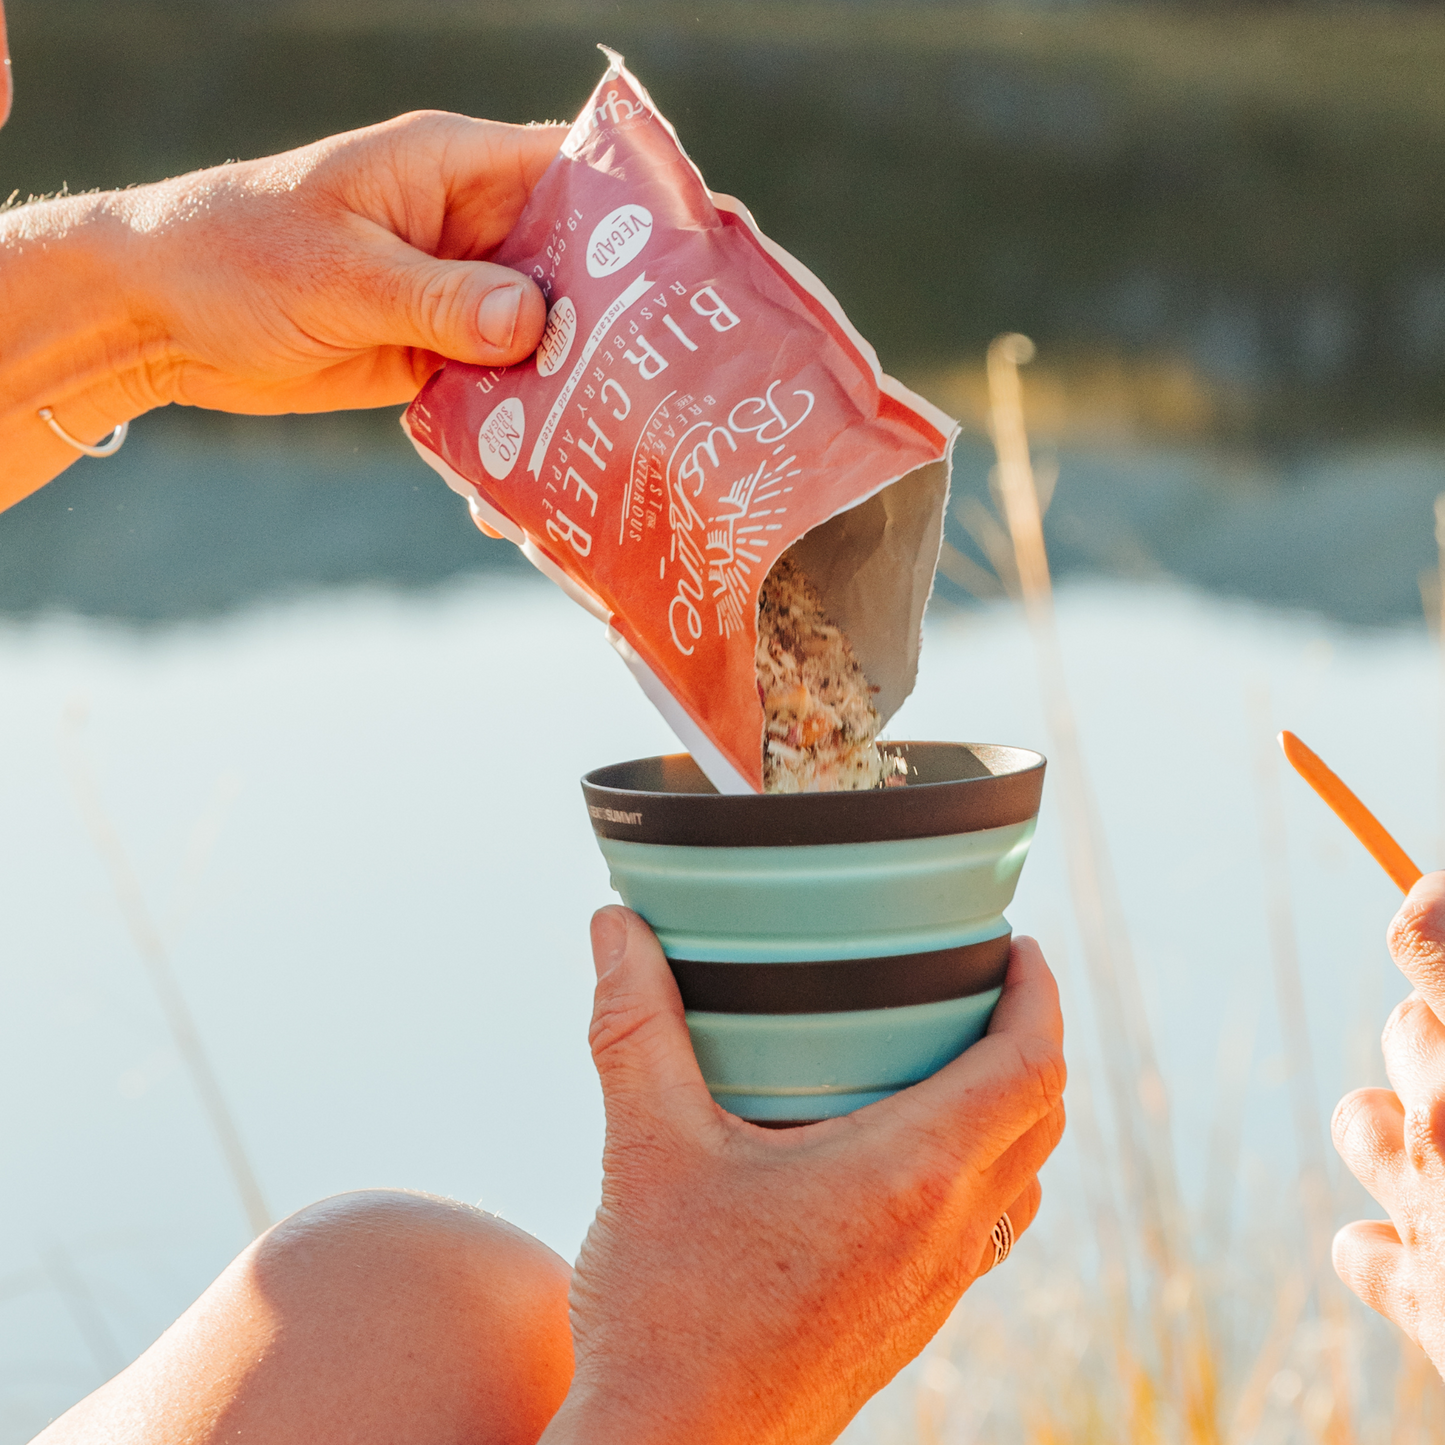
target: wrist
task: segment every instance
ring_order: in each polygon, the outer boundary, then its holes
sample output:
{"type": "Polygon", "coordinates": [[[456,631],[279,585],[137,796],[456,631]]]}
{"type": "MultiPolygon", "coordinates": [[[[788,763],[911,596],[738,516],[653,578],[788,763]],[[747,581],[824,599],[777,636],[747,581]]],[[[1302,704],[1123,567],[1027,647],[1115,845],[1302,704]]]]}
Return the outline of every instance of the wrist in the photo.
{"type": "Polygon", "coordinates": [[[590,1370],[583,1367],[537,1445],[685,1445],[732,1445],[743,1439],[750,1445],[809,1445],[816,1440],[832,1439],[832,1434],[816,1435],[802,1416],[783,1422],[769,1406],[767,1386],[754,1381],[750,1387],[740,1367],[721,1377],[713,1371],[709,1380],[686,1380],[656,1368],[640,1372],[590,1370]]]}
{"type": "Polygon", "coordinates": [[[161,403],[154,379],[166,373],[170,349],[160,307],[145,289],[147,237],[122,214],[112,193],[34,203],[0,215],[0,316],[4,316],[0,368],[0,509],[24,496],[73,462],[79,453],[52,434],[37,412],[47,406],[70,434],[88,443],[102,439],[118,425],[161,403]]]}
{"type": "Polygon", "coordinates": [[[682,1445],[710,1445],[714,1438],[706,1429],[699,1431],[699,1423],[691,1411],[680,1409],[672,1411],[656,1390],[644,1387],[635,1392],[616,1387],[604,1390],[579,1388],[575,1383],[539,1440],[537,1445],[682,1445]]]}

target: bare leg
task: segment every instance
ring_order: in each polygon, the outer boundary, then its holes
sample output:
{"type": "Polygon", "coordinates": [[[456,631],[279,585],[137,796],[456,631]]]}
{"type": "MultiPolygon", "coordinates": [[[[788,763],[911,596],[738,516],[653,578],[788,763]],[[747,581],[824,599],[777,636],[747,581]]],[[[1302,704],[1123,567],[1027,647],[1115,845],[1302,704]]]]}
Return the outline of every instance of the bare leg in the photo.
{"type": "Polygon", "coordinates": [[[33,1445],[218,1445],[224,1441],[254,1441],[261,1445],[389,1445],[406,1440],[441,1445],[533,1445],[565,1395],[573,1369],[567,1298],[571,1270],[558,1256],[523,1231],[461,1204],[418,1194],[377,1191],[336,1196],[294,1214],[251,1246],[140,1359],[49,1427],[33,1445]]]}

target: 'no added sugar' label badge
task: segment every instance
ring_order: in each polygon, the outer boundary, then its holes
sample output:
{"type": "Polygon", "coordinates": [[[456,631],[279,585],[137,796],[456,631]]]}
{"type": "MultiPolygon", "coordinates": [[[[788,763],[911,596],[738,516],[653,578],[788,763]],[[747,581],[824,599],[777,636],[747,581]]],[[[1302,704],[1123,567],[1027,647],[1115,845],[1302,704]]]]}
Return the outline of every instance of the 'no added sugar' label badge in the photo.
{"type": "Polygon", "coordinates": [[[537,372],[541,377],[549,377],[560,369],[569,355],[577,330],[577,313],[571,298],[563,297],[555,302],[548,317],[543,336],[536,353],[537,372]]]}
{"type": "Polygon", "coordinates": [[[502,480],[510,473],[521,452],[525,423],[524,409],[520,398],[512,397],[501,402],[489,415],[479,430],[478,445],[481,462],[489,475],[495,479],[502,480]]]}
{"type": "Polygon", "coordinates": [[[650,236],[653,223],[651,213],[641,205],[629,204],[618,208],[603,218],[594,229],[589,240],[586,259],[588,272],[594,278],[608,277],[624,267],[641,253],[650,236]]]}

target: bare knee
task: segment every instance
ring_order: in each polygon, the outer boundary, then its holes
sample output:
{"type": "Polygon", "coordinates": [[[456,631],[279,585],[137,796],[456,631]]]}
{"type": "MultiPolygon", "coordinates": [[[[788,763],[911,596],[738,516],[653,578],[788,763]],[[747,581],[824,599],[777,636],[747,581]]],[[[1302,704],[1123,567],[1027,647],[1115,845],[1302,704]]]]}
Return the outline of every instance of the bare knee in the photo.
{"type": "Polygon", "coordinates": [[[533,1445],[565,1395],[573,1369],[567,1303],[570,1269],[558,1256],[522,1231],[464,1205],[419,1194],[377,1191],[337,1196],[298,1212],[251,1246],[143,1357],[53,1424],[35,1445],[156,1445],[179,1438],[202,1445],[237,1439],[263,1439],[270,1445],[354,1445],[354,1441],[425,1440],[440,1445],[533,1445]]]}
{"type": "Polygon", "coordinates": [[[455,1308],[470,1316],[498,1310],[549,1313],[560,1299],[565,1304],[571,1267],[536,1238],[497,1217],[454,1200],[409,1191],[373,1190],[336,1195],[300,1210],[270,1230],[238,1262],[270,1302],[287,1307],[312,1302],[333,1310],[386,1305],[393,1311],[416,1302],[432,1315],[455,1308]]]}
{"type": "Polygon", "coordinates": [[[274,1228],[237,1262],[242,1284],[276,1324],[274,1363],[290,1360],[296,1413],[306,1413],[322,1379],[354,1410],[360,1394],[375,1396],[365,1410],[369,1424],[399,1412],[415,1424],[424,1416],[438,1427],[428,1438],[534,1442],[560,1403],[571,1379],[572,1361],[567,1305],[570,1269],[557,1255],[524,1231],[458,1202],[400,1191],[368,1191],[329,1198],[302,1210],[274,1228]]]}

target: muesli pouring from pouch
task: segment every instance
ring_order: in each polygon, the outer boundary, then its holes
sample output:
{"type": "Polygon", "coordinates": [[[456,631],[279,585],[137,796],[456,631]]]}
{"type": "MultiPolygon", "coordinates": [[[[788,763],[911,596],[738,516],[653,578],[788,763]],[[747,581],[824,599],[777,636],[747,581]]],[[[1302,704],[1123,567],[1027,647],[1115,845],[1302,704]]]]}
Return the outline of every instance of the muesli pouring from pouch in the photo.
{"type": "Polygon", "coordinates": [[[941,543],[954,421],[881,371],[875,355],[816,276],[761,233],[739,201],[709,191],[669,125],[619,57],[608,51],[610,65],[509,237],[491,259],[531,273],[549,301],[548,327],[533,359],[504,370],[449,363],[426,384],[403,421],[420,454],[469,504],[475,519],[511,540],[540,569],[606,624],[609,639],[717,789],[729,793],[873,787],[888,780],[874,738],[915,685],[922,622],[941,543]]]}

